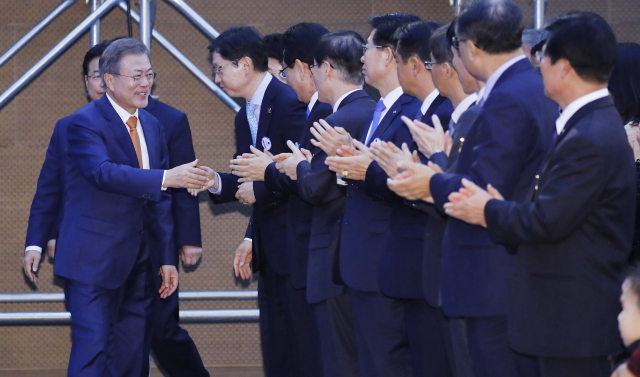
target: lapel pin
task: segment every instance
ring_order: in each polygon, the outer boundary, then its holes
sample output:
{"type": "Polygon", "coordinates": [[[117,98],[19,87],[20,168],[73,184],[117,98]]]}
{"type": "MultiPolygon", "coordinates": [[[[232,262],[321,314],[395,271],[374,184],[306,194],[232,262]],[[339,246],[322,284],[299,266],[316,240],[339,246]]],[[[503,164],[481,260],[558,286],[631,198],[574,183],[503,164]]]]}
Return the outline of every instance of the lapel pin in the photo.
{"type": "Polygon", "coordinates": [[[272,110],[272,108],[268,108],[268,113],[271,114],[272,110]]]}
{"type": "Polygon", "coordinates": [[[268,151],[271,149],[272,145],[271,140],[267,137],[263,137],[261,143],[262,141],[262,144],[264,151],[268,151]]]}
{"type": "Polygon", "coordinates": [[[395,110],[394,109],[393,114],[396,114],[397,112],[397,110],[395,110]]]}
{"type": "Polygon", "coordinates": [[[381,140],[379,139],[381,138],[376,138],[373,140],[373,144],[379,144],[381,140]]]}

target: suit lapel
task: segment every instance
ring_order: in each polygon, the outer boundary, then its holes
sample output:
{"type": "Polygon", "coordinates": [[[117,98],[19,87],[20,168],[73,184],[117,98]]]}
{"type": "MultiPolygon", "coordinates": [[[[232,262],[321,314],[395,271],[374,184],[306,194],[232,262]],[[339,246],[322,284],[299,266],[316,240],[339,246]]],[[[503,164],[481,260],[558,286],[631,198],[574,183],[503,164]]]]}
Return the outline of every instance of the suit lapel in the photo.
{"type": "MultiPolygon", "coordinates": [[[[423,114],[423,118],[422,122],[424,123],[428,123],[424,121],[430,121],[428,122],[430,125],[431,121],[431,116],[436,113],[436,112],[439,107],[446,99],[446,98],[440,95],[438,95],[431,104],[424,115],[423,114]]],[[[443,125],[443,127],[445,126],[447,125],[443,125]]]]}
{"type": "Polygon", "coordinates": [[[101,99],[97,101],[97,104],[115,136],[126,155],[129,160],[130,166],[140,168],[131,137],[127,131],[127,127],[117,113],[109,101],[105,94],[101,99]]]}
{"type": "Polygon", "coordinates": [[[152,116],[145,111],[141,109],[137,112],[139,113],[141,126],[142,126],[149,159],[149,168],[152,169],[159,165],[157,145],[158,147],[158,141],[157,128],[152,126],[153,121],[151,118],[152,116]]]}
{"type": "Polygon", "coordinates": [[[260,116],[257,135],[256,142],[256,148],[261,149],[262,144],[262,140],[268,133],[269,128],[272,114],[275,109],[275,105],[277,86],[279,83],[277,79],[273,78],[269,84],[265,92],[261,106],[260,111],[260,116]]]}

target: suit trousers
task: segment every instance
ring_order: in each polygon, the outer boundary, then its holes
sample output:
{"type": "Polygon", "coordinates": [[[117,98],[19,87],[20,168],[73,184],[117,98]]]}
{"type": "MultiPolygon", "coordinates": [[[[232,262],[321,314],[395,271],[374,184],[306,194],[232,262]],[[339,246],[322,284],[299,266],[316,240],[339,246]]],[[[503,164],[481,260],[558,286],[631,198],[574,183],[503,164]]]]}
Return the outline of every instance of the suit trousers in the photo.
{"type": "Polygon", "coordinates": [[[465,319],[461,318],[450,318],[443,315],[443,323],[442,328],[449,331],[448,340],[445,332],[445,342],[454,374],[455,377],[475,377],[473,370],[469,353],[469,348],[467,338],[467,329],[465,319]]]}
{"type": "Polygon", "coordinates": [[[413,372],[414,377],[453,377],[452,370],[448,355],[447,349],[450,348],[450,336],[448,336],[450,331],[448,327],[443,328],[444,322],[444,316],[440,309],[433,308],[423,299],[401,299],[404,305],[407,336],[411,353],[413,372]]]}
{"type": "Polygon", "coordinates": [[[292,286],[289,275],[277,275],[266,259],[261,265],[258,287],[258,304],[260,312],[260,330],[261,344],[265,377],[296,377],[321,376],[317,337],[314,333],[316,327],[312,318],[311,306],[306,301],[306,289],[298,290],[292,286]]]}
{"type": "Polygon", "coordinates": [[[145,377],[149,375],[149,357],[153,320],[154,296],[159,294],[155,288],[150,260],[146,245],[144,241],[140,248],[138,257],[131,272],[121,287],[114,289],[107,289],[65,278],[65,295],[71,316],[72,345],[67,376],[98,377],[110,376],[127,377],[145,377]]]}
{"type": "Polygon", "coordinates": [[[565,358],[531,357],[527,359],[520,358],[518,361],[519,372],[521,376],[526,377],[609,377],[612,372],[612,366],[608,357],[576,358],[565,358]]]}
{"type": "Polygon", "coordinates": [[[476,377],[521,377],[517,372],[516,365],[517,354],[509,347],[507,332],[507,316],[495,316],[491,317],[467,317],[465,320],[467,328],[467,336],[471,361],[476,377]]]}
{"type": "Polygon", "coordinates": [[[411,355],[405,322],[405,308],[401,300],[389,298],[380,292],[366,292],[349,288],[349,293],[354,321],[359,372],[362,377],[408,377],[413,376],[411,355]]]}
{"type": "MultiPolygon", "coordinates": [[[[155,295],[155,319],[152,336],[151,349],[157,365],[170,377],[209,377],[209,373],[204,366],[197,348],[187,331],[179,326],[179,295],[177,289],[173,294],[165,299],[161,299],[159,295],[155,295]]],[[[155,287],[160,287],[162,283],[162,277],[154,272],[155,287]]],[[[161,267],[154,265],[153,272],[157,271],[161,267]]]]}
{"type": "Polygon", "coordinates": [[[320,340],[320,353],[322,360],[322,377],[358,377],[358,373],[357,352],[355,340],[354,326],[348,294],[346,293],[338,296],[332,297],[312,305],[320,340]]]}

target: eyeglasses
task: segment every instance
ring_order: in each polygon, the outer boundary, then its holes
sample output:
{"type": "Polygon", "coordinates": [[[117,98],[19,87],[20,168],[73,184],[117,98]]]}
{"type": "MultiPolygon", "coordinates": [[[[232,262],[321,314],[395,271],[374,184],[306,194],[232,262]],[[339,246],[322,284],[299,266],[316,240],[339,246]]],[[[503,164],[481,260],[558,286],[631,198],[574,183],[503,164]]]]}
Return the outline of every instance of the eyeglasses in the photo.
{"type": "Polygon", "coordinates": [[[442,62],[435,62],[425,61],[424,64],[426,69],[430,71],[432,70],[434,65],[441,64],[445,64],[442,62]]]}
{"type": "Polygon", "coordinates": [[[335,69],[332,64],[328,61],[324,61],[318,64],[313,64],[309,66],[310,69],[314,67],[320,68],[325,62],[329,64],[329,66],[333,69],[335,69]]]}
{"type": "Polygon", "coordinates": [[[222,70],[227,66],[232,63],[235,65],[240,60],[238,59],[231,61],[221,66],[212,68],[212,72],[214,77],[217,75],[222,76],[222,70]]]}
{"type": "Polygon", "coordinates": [[[367,54],[366,53],[368,49],[379,48],[384,48],[384,46],[374,45],[363,44],[362,46],[363,50],[363,54],[367,54]]]}
{"type": "Polygon", "coordinates": [[[155,72],[151,72],[144,75],[139,75],[131,76],[114,73],[112,74],[115,76],[121,76],[126,77],[133,78],[135,83],[139,83],[143,78],[146,78],[148,82],[153,82],[155,79],[157,75],[155,72]]]}
{"type": "Polygon", "coordinates": [[[89,79],[95,82],[100,81],[101,79],[101,78],[100,74],[97,74],[93,76],[86,75],[87,79],[89,79]]]}
{"type": "Polygon", "coordinates": [[[291,68],[287,65],[281,70],[279,70],[279,76],[284,79],[286,79],[286,74],[285,70],[288,68],[291,68]]]}
{"type": "Polygon", "coordinates": [[[455,36],[451,38],[451,40],[453,47],[457,50],[461,49],[460,48],[460,42],[463,42],[469,40],[467,39],[460,39],[459,37],[455,36]]]}

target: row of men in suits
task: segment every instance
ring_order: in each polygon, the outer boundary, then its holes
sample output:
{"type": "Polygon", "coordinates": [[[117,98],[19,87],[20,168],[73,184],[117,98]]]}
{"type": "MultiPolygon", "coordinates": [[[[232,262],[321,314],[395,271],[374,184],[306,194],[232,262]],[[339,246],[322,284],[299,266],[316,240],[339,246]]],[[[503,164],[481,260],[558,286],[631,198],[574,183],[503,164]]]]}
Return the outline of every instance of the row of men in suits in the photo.
{"type": "Polygon", "coordinates": [[[161,299],[157,291],[165,282],[158,273],[161,265],[170,265],[172,271],[164,271],[164,277],[174,276],[172,290],[177,289],[177,252],[173,245],[178,246],[184,265],[196,264],[202,253],[198,200],[188,194],[186,187],[199,187],[197,178],[203,178],[196,164],[189,122],[185,114],[149,96],[155,77],[146,48],[140,41],[128,39],[106,40],[86,52],[82,66],[89,103],[76,113],[60,120],[56,123],[40,174],[30,212],[23,263],[26,275],[35,283],[43,249],[47,249],[50,257],[56,259],[54,274],[64,278],[66,301],[72,316],[73,343],[68,371],[68,376],[148,376],[150,346],[159,365],[170,376],[209,376],[192,339],[178,324],[178,294],[173,293],[161,299]],[[131,123],[131,114],[138,119],[131,123]]]}
{"type": "Polygon", "coordinates": [[[205,167],[210,195],[215,204],[236,200],[253,206],[253,216],[233,264],[237,275],[248,279],[252,270],[260,272],[259,300],[264,363],[267,376],[313,375],[410,376],[608,376],[612,356],[622,349],[616,328],[617,297],[629,254],[633,226],[634,176],[629,147],[606,87],[615,57],[615,36],[606,21],[592,13],[574,13],[551,24],[541,63],[542,77],[521,50],[522,10],[509,0],[475,2],[452,23],[443,27],[403,13],[373,17],[367,42],[347,31],[328,33],[320,24],[297,24],[284,33],[283,71],[289,88],[267,73],[267,57],[256,29],[241,27],[226,31],[210,45],[216,82],[231,95],[247,99],[236,119],[237,150],[227,175],[205,167]],[[375,106],[362,91],[362,71],[365,82],[377,89],[382,97],[375,106]]]}

